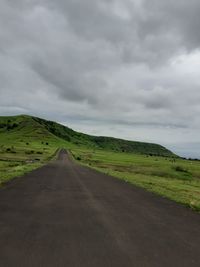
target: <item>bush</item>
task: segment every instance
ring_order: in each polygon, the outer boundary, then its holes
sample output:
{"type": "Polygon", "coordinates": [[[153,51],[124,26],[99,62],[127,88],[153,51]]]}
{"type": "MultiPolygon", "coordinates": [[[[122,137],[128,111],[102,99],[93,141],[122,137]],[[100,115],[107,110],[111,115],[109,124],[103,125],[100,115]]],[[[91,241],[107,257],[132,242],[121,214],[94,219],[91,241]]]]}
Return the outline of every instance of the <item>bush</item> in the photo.
{"type": "Polygon", "coordinates": [[[181,166],[174,166],[176,167],[172,167],[176,170],[174,171],[181,172],[188,173],[188,170],[185,169],[181,166]]]}
{"type": "Polygon", "coordinates": [[[11,150],[11,148],[7,148],[6,151],[7,152],[15,154],[16,152],[13,147],[11,150]]]}
{"type": "Polygon", "coordinates": [[[1,123],[0,126],[0,128],[5,128],[7,125],[3,123],[1,123]]]}
{"type": "Polygon", "coordinates": [[[34,150],[29,150],[31,151],[26,151],[25,154],[34,154],[34,150]]]}
{"type": "Polygon", "coordinates": [[[13,123],[15,124],[7,124],[7,129],[8,131],[13,129],[19,126],[17,125],[19,124],[13,123]]]}

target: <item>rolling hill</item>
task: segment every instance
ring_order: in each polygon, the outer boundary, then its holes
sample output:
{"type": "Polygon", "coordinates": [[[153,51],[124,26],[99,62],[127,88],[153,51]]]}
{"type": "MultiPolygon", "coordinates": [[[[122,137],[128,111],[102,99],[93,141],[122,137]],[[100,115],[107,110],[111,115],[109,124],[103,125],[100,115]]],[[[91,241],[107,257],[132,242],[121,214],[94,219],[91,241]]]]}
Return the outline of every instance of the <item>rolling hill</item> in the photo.
{"type": "MultiPolygon", "coordinates": [[[[166,197],[188,206],[196,210],[200,210],[199,190],[200,187],[199,176],[200,165],[198,161],[189,161],[182,159],[164,147],[157,144],[130,141],[109,137],[93,136],[77,132],[65,126],[58,123],[31,116],[23,115],[18,116],[0,117],[0,187],[15,177],[19,177],[44,165],[56,156],[59,148],[66,148],[76,160],[81,161],[81,164],[118,178],[147,190],[166,197]]],[[[50,165],[54,169],[54,164],[50,165]]]]}
{"type": "Polygon", "coordinates": [[[199,161],[191,161],[182,159],[164,147],[157,144],[130,141],[108,137],[101,137],[93,136],[77,132],[65,126],[58,123],[31,116],[23,115],[18,116],[0,117],[0,186],[9,181],[15,177],[19,177],[33,170],[42,166],[54,158],[58,149],[63,148],[68,149],[76,160],[81,161],[81,164],[118,178],[147,190],[166,197],[199,211],[200,209],[200,166],[199,161]]]}
{"type": "Polygon", "coordinates": [[[63,147],[61,146],[67,147],[82,146],[87,147],[91,149],[98,149],[110,151],[123,152],[150,155],[170,157],[174,157],[177,156],[164,147],[158,144],[130,141],[109,137],[93,136],[77,132],[65,126],[58,123],[31,116],[25,115],[21,115],[17,116],[0,116],[0,143],[1,149],[9,149],[12,153],[12,147],[20,147],[24,146],[28,151],[30,143],[34,148],[34,145],[39,143],[46,147],[46,151],[51,147],[63,147]]]}

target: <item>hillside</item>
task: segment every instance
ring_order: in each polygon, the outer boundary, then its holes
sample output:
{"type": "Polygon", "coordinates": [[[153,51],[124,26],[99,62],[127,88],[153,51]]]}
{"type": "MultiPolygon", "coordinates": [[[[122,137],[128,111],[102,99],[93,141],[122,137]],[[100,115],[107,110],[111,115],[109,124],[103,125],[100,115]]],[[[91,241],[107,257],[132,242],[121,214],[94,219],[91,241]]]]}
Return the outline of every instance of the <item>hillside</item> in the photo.
{"type": "Polygon", "coordinates": [[[24,145],[28,148],[28,143],[40,142],[40,143],[49,147],[54,146],[61,147],[63,142],[63,146],[84,146],[93,149],[101,149],[110,151],[123,152],[151,155],[170,157],[176,156],[170,151],[161,145],[149,143],[130,141],[109,137],[101,137],[93,136],[77,132],[63,125],[50,121],[35,117],[24,115],[18,116],[0,117],[0,143],[1,147],[6,145],[14,145],[18,146],[20,143],[20,146],[24,145]]]}
{"type": "Polygon", "coordinates": [[[156,144],[137,142],[108,137],[98,137],[80,133],[58,123],[26,115],[19,115],[21,116],[0,117],[0,186],[11,179],[22,175],[46,164],[50,159],[55,158],[56,153],[59,148],[64,148],[69,150],[76,160],[81,161],[81,164],[126,181],[155,193],[169,198],[199,211],[200,209],[200,179],[200,166],[199,161],[188,161],[180,158],[164,147],[156,144]]]}

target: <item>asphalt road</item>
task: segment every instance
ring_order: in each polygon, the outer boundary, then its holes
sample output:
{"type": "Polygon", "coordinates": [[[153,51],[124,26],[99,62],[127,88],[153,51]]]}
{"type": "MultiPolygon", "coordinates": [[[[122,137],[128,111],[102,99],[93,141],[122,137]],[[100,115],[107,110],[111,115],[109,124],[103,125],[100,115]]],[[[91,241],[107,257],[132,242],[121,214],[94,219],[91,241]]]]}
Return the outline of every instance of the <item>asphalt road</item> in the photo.
{"type": "Polygon", "coordinates": [[[77,267],[127,267],[141,267],[146,266],[151,267],[185,267],[200,266],[200,215],[193,212],[188,209],[119,180],[78,165],[71,161],[63,150],[59,155],[58,160],[13,181],[0,190],[0,267],[77,267]]]}

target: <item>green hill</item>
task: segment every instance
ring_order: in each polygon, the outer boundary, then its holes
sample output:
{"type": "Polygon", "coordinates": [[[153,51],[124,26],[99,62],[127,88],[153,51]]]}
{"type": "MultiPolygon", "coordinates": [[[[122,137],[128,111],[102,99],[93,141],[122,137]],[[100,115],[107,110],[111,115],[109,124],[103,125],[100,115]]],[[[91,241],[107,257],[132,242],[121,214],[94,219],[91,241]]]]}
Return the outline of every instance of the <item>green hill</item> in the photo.
{"type": "Polygon", "coordinates": [[[10,149],[10,152],[15,151],[15,148],[24,147],[28,154],[30,146],[33,149],[42,149],[47,151],[51,148],[60,147],[67,147],[82,146],[93,149],[99,149],[111,151],[122,152],[151,155],[170,157],[174,157],[174,154],[163,146],[156,144],[124,140],[110,137],[101,137],[93,136],[77,132],[63,125],[50,121],[35,117],[24,115],[12,116],[0,117],[0,142],[1,150],[10,149]]]}
{"type": "MultiPolygon", "coordinates": [[[[57,154],[56,151],[60,148],[65,148],[69,150],[75,159],[81,161],[81,164],[121,179],[146,189],[157,194],[162,195],[199,211],[200,207],[200,166],[199,161],[188,161],[180,158],[164,147],[157,144],[130,141],[108,137],[98,137],[80,133],[60,124],[35,117],[24,115],[18,116],[0,117],[0,185],[15,177],[18,177],[39,167],[45,164],[57,154]]],[[[53,169],[55,165],[51,165],[53,169]]]]}

